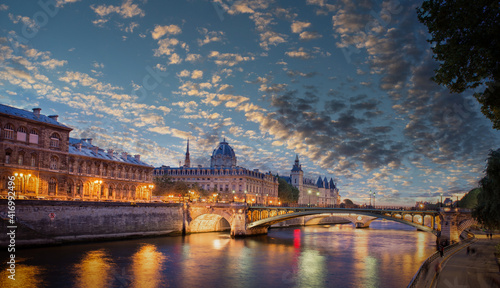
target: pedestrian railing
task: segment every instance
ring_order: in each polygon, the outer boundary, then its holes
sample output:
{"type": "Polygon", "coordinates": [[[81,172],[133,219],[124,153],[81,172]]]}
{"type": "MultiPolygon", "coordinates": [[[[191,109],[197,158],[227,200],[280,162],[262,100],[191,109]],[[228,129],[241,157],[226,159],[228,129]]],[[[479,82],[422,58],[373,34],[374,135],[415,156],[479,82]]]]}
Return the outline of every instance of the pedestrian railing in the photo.
{"type": "MultiPolygon", "coordinates": [[[[427,274],[431,269],[430,264],[436,259],[440,257],[440,252],[436,251],[423,262],[419,269],[414,276],[407,287],[408,288],[420,287],[420,281],[426,278],[427,274]]],[[[444,256],[449,251],[462,246],[467,245],[475,238],[474,234],[467,232],[468,238],[460,242],[449,245],[444,248],[444,256]]]]}

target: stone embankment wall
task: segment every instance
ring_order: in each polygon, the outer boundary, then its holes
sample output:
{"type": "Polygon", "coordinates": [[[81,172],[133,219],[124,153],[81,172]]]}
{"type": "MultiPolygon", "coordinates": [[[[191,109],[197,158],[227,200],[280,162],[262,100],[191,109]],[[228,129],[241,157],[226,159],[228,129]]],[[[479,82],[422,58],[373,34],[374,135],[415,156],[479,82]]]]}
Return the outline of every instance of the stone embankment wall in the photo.
{"type": "MultiPolygon", "coordinates": [[[[15,239],[16,246],[55,244],[70,242],[105,240],[149,236],[182,234],[183,226],[183,209],[181,204],[149,203],[138,203],[134,205],[130,203],[94,202],[46,201],[16,200],[15,205],[16,226],[15,239]]],[[[8,231],[9,221],[7,210],[7,200],[1,199],[0,204],[0,231],[8,231]]],[[[0,246],[4,247],[9,243],[10,239],[7,233],[0,233],[0,246]]]]}

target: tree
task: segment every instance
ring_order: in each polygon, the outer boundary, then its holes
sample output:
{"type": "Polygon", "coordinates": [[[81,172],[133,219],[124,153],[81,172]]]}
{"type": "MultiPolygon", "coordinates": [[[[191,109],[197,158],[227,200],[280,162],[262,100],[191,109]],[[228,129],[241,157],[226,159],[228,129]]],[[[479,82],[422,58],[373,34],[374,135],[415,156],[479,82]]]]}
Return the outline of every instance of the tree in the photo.
{"type": "Polygon", "coordinates": [[[299,190],[286,182],[287,181],[281,178],[278,178],[279,185],[278,188],[278,196],[282,202],[287,203],[296,203],[298,202],[299,194],[299,190]]]}
{"type": "Polygon", "coordinates": [[[500,149],[494,151],[490,151],[486,171],[486,175],[479,182],[481,190],[478,194],[478,204],[474,212],[474,216],[478,221],[480,223],[491,229],[495,229],[500,228],[500,149]]]}
{"type": "Polygon", "coordinates": [[[425,0],[417,10],[419,21],[427,26],[432,38],[427,41],[432,44],[433,58],[439,62],[439,66],[432,80],[441,85],[445,85],[452,93],[460,93],[470,88],[474,88],[485,85],[485,91],[473,94],[482,106],[482,113],[492,121],[495,129],[500,130],[500,12],[500,4],[498,0],[457,0],[453,1],[445,0],[425,0]]]}
{"type": "Polygon", "coordinates": [[[481,190],[480,188],[476,188],[471,190],[460,199],[459,203],[459,207],[462,208],[472,209],[476,208],[476,207],[478,203],[478,194],[479,194],[481,190]]]}

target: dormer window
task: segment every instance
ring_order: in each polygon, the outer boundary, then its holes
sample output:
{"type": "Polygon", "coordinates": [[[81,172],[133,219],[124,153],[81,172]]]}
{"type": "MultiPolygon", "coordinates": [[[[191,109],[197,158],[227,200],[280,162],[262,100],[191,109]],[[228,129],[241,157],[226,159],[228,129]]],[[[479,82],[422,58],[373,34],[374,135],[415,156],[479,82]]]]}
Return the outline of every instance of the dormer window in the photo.
{"type": "Polygon", "coordinates": [[[55,148],[59,148],[60,146],[60,137],[57,133],[53,133],[50,138],[50,147],[55,148]]]}

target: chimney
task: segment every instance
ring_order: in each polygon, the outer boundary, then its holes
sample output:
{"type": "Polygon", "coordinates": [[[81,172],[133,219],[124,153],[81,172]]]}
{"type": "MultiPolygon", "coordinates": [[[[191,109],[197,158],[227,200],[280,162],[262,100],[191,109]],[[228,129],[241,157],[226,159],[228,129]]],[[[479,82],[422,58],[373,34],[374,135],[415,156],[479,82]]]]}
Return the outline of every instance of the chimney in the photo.
{"type": "Polygon", "coordinates": [[[58,115],[51,115],[47,116],[51,119],[52,119],[57,122],[58,118],[58,115]]]}
{"type": "Polygon", "coordinates": [[[98,154],[99,147],[95,146],[90,149],[96,154],[98,154]]]}
{"type": "Polygon", "coordinates": [[[112,149],[108,149],[108,151],[107,151],[109,156],[113,157],[114,150],[112,149]]]}
{"type": "Polygon", "coordinates": [[[127,156],[128,156],[127,152],[122,152],[121,155],[121,157],[125,159],[126,160],[127,160],[127,156]]]}
{"type": "Polygon", "coordinates": [[[92,140],[94,139],[91,138],[87,138],[86,141],[91,145],[92,144],[92,140]]]}
{"type": "Polygon", "coordinates": [[[32,109],[35,116],[38,117],[40,116],[41,108],[34,108],[32,109]]]}
{"type": "Polygon", "coordinates": [[[135,157],[134,158],[138,161],[140,161],[140,155],[138,154],[133,156],[135,157]]]}
{"type": "Polygon", "coordinates": [[[78,148],[78,151],[81,151],[82,145],[81,141],[80,143],[77,143],[76,146],[77,150],[78,148]]]}

